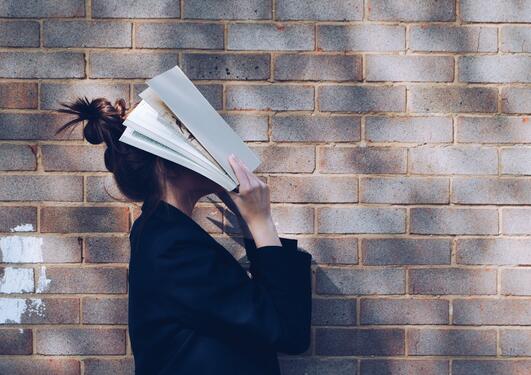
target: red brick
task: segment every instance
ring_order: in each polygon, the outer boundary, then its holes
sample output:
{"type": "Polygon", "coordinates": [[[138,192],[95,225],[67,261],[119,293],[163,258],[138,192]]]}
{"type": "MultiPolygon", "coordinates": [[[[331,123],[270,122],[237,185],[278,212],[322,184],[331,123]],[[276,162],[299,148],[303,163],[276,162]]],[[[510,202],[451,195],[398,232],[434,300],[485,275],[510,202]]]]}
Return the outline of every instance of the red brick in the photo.
{"type": "Polygon", "coordinates": [[[531,325],[531,300],[514,299],[477,298],[479,299],[458,299],[453,301],[453,323],[457,325],[531,325]]]}
{"type": "Polygon", "coordinates": [[[127,297],[112,298],[101,297],[87,297],[82,299],[83,324],[128,324],[127,307],[128,302],[127,297]]]}
{"type": "Polygon", "coordinates": [[[0,108],[21,109],[33,109],[37,108],[38,102],[37,87],[37,83],[27,82],[0,82],[0,108]]]}
{"type": "Polygon", "coordinates": [[[104,154],[105,148],[103,147],[92,145],[82,146],[49,145],[42,145],[41,147],[43,160],[43,167],[45,171],[107,171],[104,162],[104,154]]]}
{"type": "Polygon", "coordinates": [[[40,358],[30,357],[21,357],[17,358],[2,358],[0,361],[0,374],[19,375],[37,374],[48,375],[80,375],[81,373],[79,360],[75,359],[40,358]]]}
{"type": "Polygon", "coordinates": [[[0,298],[0,324],[70,324],[79,323],[80,310],[78,298],[28,298],[26,299],[9,297],[11,298],[0,298]]]}
{"type": "Polygon", "coordinates": [[[84,260],[88,263],[128,263],[130,256],[130,242],[128,237],[85,237],[85,247],[84,260]]]}

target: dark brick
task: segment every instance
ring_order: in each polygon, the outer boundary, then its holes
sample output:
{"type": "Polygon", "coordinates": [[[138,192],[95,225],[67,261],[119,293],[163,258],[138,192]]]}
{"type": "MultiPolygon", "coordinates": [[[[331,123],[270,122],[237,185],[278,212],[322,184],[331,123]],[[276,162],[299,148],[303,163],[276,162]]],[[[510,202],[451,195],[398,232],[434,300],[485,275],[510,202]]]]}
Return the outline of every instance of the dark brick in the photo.
{"type": "Polygon", "coordinates": [[[490,375],[513,374],[515,375],[520,374],[526,374],[531,366],[531,360],[458,360],[454,360],[452,364],[452,375],[490,375]]]}
{"type": "MultiPolygon", "coordinates": [[[[40,26],[38,22],[30,21],[16,21],[6,22],[2,21],[0,24],[0,47],[39,47],[40,42],[39,38],[40,26]]],[[[2,6],[0,3],[0,11],[2,6]]]]}
{"type": "Polygon", "coordinates": [[[0,232],[35,232],[37,229],[37,211],[36,207],[9,206],[0,207],[0,232]]]}
{"type": "Polygon", "coordinates": [[[301,2],[288,0],[280,0],[276,2],[276,10],[275,14],[277,19],[282,20],[306,20],[333,21],[362,20],[363,16],[363,0],[335,0],[324,2],[317,0],[313,0],[301,2]]]}
{"type": "Polygon", "coordinates": [[[127,102],[129,98],[129,85],[116,83],[99,83],[92,81],[81,81],[79,82],[65,84],[59,83],[43,83],[41,86],[41,108],[46,109],[56,109],[61,108],[60,103],[72,101],[76,98],[85,96],[90,100],[100,97],[105,97],[113,103],[117,99],[124,98],[127,102]]]}
{"type": "Polygon", "coordinates": [[[0,312],[4,311],[0,316],[0,324],[72,324],[79,323],[79,318],[80,314],[79,307],[79,299],[75,298],[46,298],[42,299],[38,298],[25,299],[17,298],[0,298],[0,312]]]}
{"type": "Polygon", "coordinates": [[[134,375],[134,362],[133,358],[112,359],[94,358],[88,358],[83,360],[85,370],[84,371],[84,375],[106,375],[111,374],[130,375],[134,375]]]}
{"type": "Polygon", "coordinates": [[[312,324],[315,325],[350,326],[356,324],[356,299],[350,299],[313,298],[312,301],[312,324]]]}
{"type": "Polygon", "coordinates": [[[359,112],[401,112],[405,110],[406,100],[406,94],[405,87],[391,86],[387,87],[375,86],[337,86],[327,85],[318,87],[319,109],[322,111],[338,111],[359,112]]]}
{"type": "Polygon", "coordinates": [[[49,329],[43,328],[36,331],[36,351],[38,354],[51,355],[121,355],[125,354],[125,347],[126,337],[124,329],[75,328],[57,328],[49,329]]]}
{"type": "Polygon", "coordinates": [[[71,293],[96,294],[110,293],[108,294],[121,293],[127,292],[127,279],[126,268],[120,267],[103,267],[99,268],[91,267],[74,268],[58,267],[47,267],[40,273],[38,293],[58,293],[67,294],[71,293]]]}
{"type": "Polygon", "coordinates": [[[246,20],[261,19],[271,19],[272,9],[272,0],[225,0],[221,1],[217,0],[188,0],[184,1],[183,18],[196,19],[220,19],[224,20],[231,19],[242,19],[246,20]]]}
{"type": "Polygon", "coordinates": [[[0,373],[4,374],[15,375],[39,374],[48,375],[80,375],[81,373],[79,360],[75,359],[38,358],[32,357],[27,357],[11,358],[3,358],[0,362],[0,373]]]}
{"type": "Polygon", "coordinates": [[[361,375],[410,375],[414,374],[433,375],[447,375],[449,371],[449,363],[445,360],[411,360],[395,359],[391,360],[377,359],[363,359],[361,362],[361,375]]]}
{"type": "Polygon", "coordinates": [[[41,232],[57,232],[61,233],[76,232],[127,232],[129,229],[129,211],[127,207],[43,207],[41,210],[41,232]]]}
{"type": "Polygon", "coordinates": [[[190,80],[268,80],[270,77],[270,56],[265,54],[214,54],[210,53],[206,54],[196,53],[183,55],[183,69],[190,80]]]}
{"type": "Polygon", "coordinates": [[[0,170],[5,171],[22,171],[26,170],[31,171],[36,170],[36,156],[31,145],[9,144],[0,144],[0,170]]]}
{"type": "Polygon", "coordinates": [[[83,53],[71,52],[0,52],[0,78],[85,78],[85,61],[83,53]]]}
{"type": "Polygon", "coordinates": [[[140,23],[135,25],[135,44],[137,48],[163,48],[186,49],[202,49],[207,50],[224,48],[224,25],[220,24],[206,23],[140,23]]]}
{"type": "Polygon", "coordinates": [[[336,268],[317,268],[316,279],[316,293],[321,294],[340,295],[344,295],[395,294],[405,294],[405,272],[401,269],[358,269],[336,268]]]}
{"type": "Polygon", "coordinates": [[[84,256],[85,262],[92,263],[128,263],[130,255],[130,243],[128,237],[85,237],[85,252],[84,256]]]}
{"type": "Polygon", "coordinates": [[[92,0],[92,14],[94,18],[180,18],[180,0],[175,0],[140,1],[132,0],[121,0],[120,2],[105,0],[92,0]]]}
{"type": "Polygon", "coordinates": [[[408,354],[413,355],[455,356],[472,355],[496,355],[496,331],[491,329],[487,330],[457,329],[432,329],[409,329],[407,338],[408,354]]]}
{"type": "Polygon", "coordinates": [[[90,55],[90,78],[150,78],[174,67],[177,63],[177,55],[173,53],[132,52],[92,52],[90,55]]]}
{"type": "Polygon", "coordinates": [[[334,115],[312,115],[311,116],[303,115],[286,115],[288,116],[274,115],[272,118],[272,127],[271,138],[273,141],[288,142],[354,142],[360,140],[360,124],[361,120],[359,116],[342,115],[338,116],[334,115]]]}
{"type": "Polygon", "coordinates": [[[58,2],[55,0],[45,0],[22,2],[15,0],[5,0],[0,3],[0,17],[25,18],[73,17],[81,17],[85,16],[85,5],[83,0],[65,0],[58,2]]]}
{"type": "Polygon", "coordinates": [[[320,263],[345,264],[358,264],[358,258],[357,252],[358,240],[355,238],[350,236],[334,237],[306,237],[298,239],[299,247],[311,253],[315,262],[320,263]]]}
{"type": "Polygon", "coordinates": [[[28,355],[33,353],[32,345],[32,331],[29,329],[0,329],[0,355],[28,355]]]}
{"type": "Polygon", "coordinates": [[[87,297],[82,300],[83,324],[128,324],[127,306],[128,302],[127,297],[121,298],[91,297],[87,297]]]}
{"type": "Polygon", "coordinates": [[[4,140],[48,140],[71,139],[82,139],[82,126],[55,135],[55,132],[60,126],[68,121],[69,116],[62,115],[51,113],[0,113],[0,138],[4,140]]]}
{"type": "MultiPolygon", "coordinates": [[[[37,108],[38,102],[38,96],[37,92],[38,88],[36,83],[24,82],[0,82],[0,108],[19,109],[33,109],[37,108]]],[[[0,118],[0,124],[3,124],[2,117],[11,115],[9,114],[3,114],[0,118]]],[[[2,139],[6,139],[3,136],[2,139]]]]}
{"type": "Polygon", "coordinates": [[[361,299],[360,312],[360,324],[365,325],[376,325],[380,324],[387,325],[444,324],[449,324],[449,302],[445,300],[429,299],[392,299],[388,298],[368,299],[361,299]]]}
{"type": "Polygon", "coordinates": [[[477,299],[458,299],[453,301],[453,323],[458,325],[531,325],[531,301],[522,299],[511,299],[479,298],[477,299]]]}
{"type": "Polygon", "coordinates": [[[15,175],[11,174],[9,175],[0,176],[0,200],[9,201],[82,201],[82,190],[83,180],[82,176],[36,175],[15,175]]]}
{"type": "Polygon", "coordinates": [[[383,238],[381,239],[364,239],[361,246],[362,252],[362,260],[364,265],[403,265],[416,264],[420,265],[427,264],[450,264],[451,256],[451,241],[447,239],[400,238],[383,238]]]}
{"type": "Polygon", "coordinates": [[[496,294],[496,269],[470,269],[448,268],[434,268],[430,269],[409,269],[409,292],[413,294],[452,295],[469,295],[496,294]]]}
{"type": "Polygon", "coordinates": [[[323,81],[327,80],[338,81],[362,81],[362,56],[323,55],[279,54],[275,58],[274,80],[279,81],[297,80],[309,81],[323,81]]]}
{"type": "Polygon", "coordinates": [[[319,155],[319,171],[322,173],[334,173],[379,174],[398,174],[406,172],[406,149],[402,148],[378,147],[348,147],[327,146],[318,149],[319,155]]]}
{"type": "Polygon", "coordinates": [[[97,21],[80,21],[64,20],[58,21],[54,20],[52,21],[45,21],[43,29],[44,37],[44,47],[76,47],[80,48],[93,47],[104,47],[108,48],[131,47],[131,33],[132,23],[97,21]]]}

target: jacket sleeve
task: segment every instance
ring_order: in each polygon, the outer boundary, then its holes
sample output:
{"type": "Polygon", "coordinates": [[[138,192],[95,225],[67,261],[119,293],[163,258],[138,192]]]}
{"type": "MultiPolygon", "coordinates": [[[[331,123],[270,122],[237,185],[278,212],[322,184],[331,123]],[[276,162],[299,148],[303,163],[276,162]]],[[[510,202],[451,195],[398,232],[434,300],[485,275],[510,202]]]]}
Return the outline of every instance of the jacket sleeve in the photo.
{"type": "Polygon", "coordinates": [[[230,253],[205,241],[188,241],[174,246],[161,262],[164,266],[161,271],[170,290],[171,297],[179,308],[182,323],[200,332],[251,345],[256,344],[272,346],[276,351],[289,354],[297,354],[305,352],[310,344],[311,306],[311,254],[303,251],[296,250],[297,240],[284,239],[281,246],[265,246],[251,249],[250,256],[252,279],[248,276],[244,269],[230,253]]]}

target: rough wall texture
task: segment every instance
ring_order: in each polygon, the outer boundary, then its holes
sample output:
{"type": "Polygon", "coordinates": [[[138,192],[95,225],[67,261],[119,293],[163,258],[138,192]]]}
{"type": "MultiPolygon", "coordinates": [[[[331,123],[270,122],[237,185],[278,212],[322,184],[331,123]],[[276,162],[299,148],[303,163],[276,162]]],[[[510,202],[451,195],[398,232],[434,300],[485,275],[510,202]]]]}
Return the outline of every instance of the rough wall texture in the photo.
{"type": "MultiPolygon", "coordinates": [[[[295,357],[281,356],[284,374],[408,374],[459,375],[528,374],[531,367],[531,125],[531,0],[223,0],[124,0],[0,0],[0,232],[0,374],[129,374],[133,372],[127,332],[127,291],[128,231],[140,208],[133,202],[116,202],[117,191],[102,161],[103,148],[85,143],[79,130],[57,137],[52,133],[66,118],[54,112],[59,102],[80,95],[122,98],[134,103],[145,79],[178,63],[225,118],[264,160],[257,172],[270,182],[275,220],[282,235],[299,239],[300,247],[314,254],[313,342],[307,353],[295,357]]],[[[246,265],[234,221],[218,201],[203,198],[194,214],[198,221],[246,265]]]]}

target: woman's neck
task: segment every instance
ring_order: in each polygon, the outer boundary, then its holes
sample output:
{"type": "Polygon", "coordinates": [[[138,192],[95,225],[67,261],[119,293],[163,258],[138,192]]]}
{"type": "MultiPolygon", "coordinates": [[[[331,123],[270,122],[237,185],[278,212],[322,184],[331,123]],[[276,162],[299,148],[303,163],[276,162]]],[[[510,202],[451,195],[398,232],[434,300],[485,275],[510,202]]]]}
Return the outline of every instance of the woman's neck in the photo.
{"type": "Polygon", "coordinates": [[[201,195],[199,195],[197,191],[191,191],[181,190],[173,188],[167,189],[167,193],[163,196],[162,200],[178,208],[189,216],[192,217],[192,212],[198,200],[200,199],[201,195]]]}

